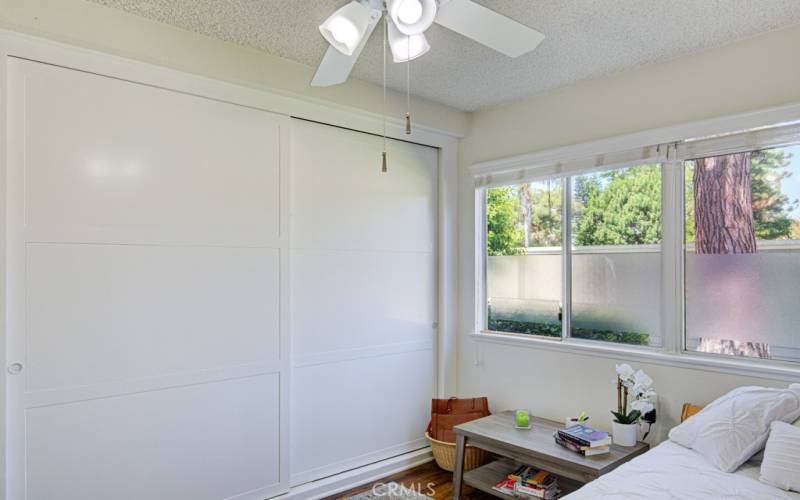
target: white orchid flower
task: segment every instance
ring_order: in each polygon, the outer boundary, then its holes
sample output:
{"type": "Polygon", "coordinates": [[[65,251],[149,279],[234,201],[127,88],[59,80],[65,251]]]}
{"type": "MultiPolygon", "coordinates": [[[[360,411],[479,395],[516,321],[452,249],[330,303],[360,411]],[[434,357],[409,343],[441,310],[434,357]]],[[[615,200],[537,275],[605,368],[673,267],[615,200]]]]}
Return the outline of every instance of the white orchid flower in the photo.
{"type": "Polygon", "coordinates": [[[635,373],[633,368],[627,364],[622,364],[620,365],[616,365],[616,370],[617,374],[623,381],[631,379],[635,373]]]}
{"type": "Polygon", "coordinates": [[[657,394],[656,391],[651,388],[649,388],[637,394],[638,398],[652,400],[655,396],[656,398],[657,394]]]}
{"type": "Polygon", "coordinates": [[[634,388],[636,393],[644,392],[652,387],[653,381],[651,377],[650,377],[641,370],[638,370],[633,376],[633,382],[634,388]]]}
{"type": "Polygon", "coordinates": [[[646,399],[637,399],[630,404],[632,410],[637,410],[643,415],[647,414],[654,409],[654,405],[650,401],[646,399]]]}

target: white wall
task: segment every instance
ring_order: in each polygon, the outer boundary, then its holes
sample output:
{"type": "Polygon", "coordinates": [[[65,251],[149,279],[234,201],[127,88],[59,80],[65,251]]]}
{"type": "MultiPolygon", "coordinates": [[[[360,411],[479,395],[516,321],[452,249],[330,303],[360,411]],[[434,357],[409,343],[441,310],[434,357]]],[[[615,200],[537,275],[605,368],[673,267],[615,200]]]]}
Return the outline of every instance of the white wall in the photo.
{"type": "MultiPolygon", "coordinates": [[[[474,325],[474,193],[468,167],[474,163],[673,125],[787,104],[800,102],[800,67],[797,63],[797,48],[800,44],[800,27],[793,27],[672,61],[570,86],[504,106],[481,111],[474,115],[471,131],[460,145],[459,270],[460,281],[458,355],[458,394],[464,396],[488,395],[493,410],[527,406],[543,416],[559,419],[568,414],[587,409],[599,427],[610,427],[614,393],[612,387],[615,359],[591,355],[574,354],[499,344],[477,343],[468,336],[474,325]]],[[[637,364],[653,376],[660,395],[662,430],[678,421],[681,403],[688,401],[706,403],[733,387],[746,384],[785,385],[782,381],[729,375],[701,370],[649,364],[637,364]]]]}
{"type": "Polygon", "coordinates": [[[800,101],[800,66],[797,62],[797,48],[800,43],[800,25],[664,63],[576,84],[516,102],[474,113],[469,136],[462,141],[461,164],[467,166],[476,162],[527,153],[630,133],[765,108],[800,101]]]}

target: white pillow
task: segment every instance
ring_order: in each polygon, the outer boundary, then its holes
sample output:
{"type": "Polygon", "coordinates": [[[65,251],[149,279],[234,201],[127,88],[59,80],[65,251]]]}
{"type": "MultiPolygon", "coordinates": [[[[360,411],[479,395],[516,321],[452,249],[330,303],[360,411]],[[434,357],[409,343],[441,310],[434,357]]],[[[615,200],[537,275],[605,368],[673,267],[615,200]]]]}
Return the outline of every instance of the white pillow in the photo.
{"type": "MultiPolygon", "coordinates": [[[[751,458],[746,461],[746,463],[754,465],[759,467],[762,463],[764,454],[764,450],[762,449],[751,457],[751,458]]],[[[800,427],[800,417],[791,424],[795,427],[800,427]]]]}
{"type": "Polygon", "coordinates": [[[753,455],[763,448],[769,433],[770,425],[773,421],[792,422],[800,416],[800,384],[793,384],[787,389],[780,389],[760,387],[742,387],[733,390],[708,405],[701,411],[670,431],[669,436],[671,441],[696,451],[723,472],[733,472],[753,455]]]}
{"type": "Polygon", "coordinates": [[[800,492],[800,427],[791,425],[780,421],[772,422],[769,437],[767,441],[761,468],[760,481],[785,490],[800,492]]]}

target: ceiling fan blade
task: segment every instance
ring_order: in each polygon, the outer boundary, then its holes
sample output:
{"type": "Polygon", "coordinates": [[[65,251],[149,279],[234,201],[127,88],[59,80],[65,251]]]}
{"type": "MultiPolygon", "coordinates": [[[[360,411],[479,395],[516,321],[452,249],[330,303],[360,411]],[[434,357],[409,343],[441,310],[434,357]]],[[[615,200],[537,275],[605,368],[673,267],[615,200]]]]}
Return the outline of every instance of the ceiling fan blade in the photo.
{"type": "Polygon", "coordinates": [[[359,55],[359,51],[355,50],[353,55],[348,56],[340,52],[332,46],[329,46],[311,82],[311,86],[326,87],[344,83],[347,79],[359,55]]]}
{"type": "Polygon", "coordinates": [[[461,34],[508,56],[513,58],[534,50],[545,37],[543,34],[507,17],[497,13],[470,0],[451,0],[441,3],[435,22],[451,30],[461,34]]]}
{"type": "Polygon", "coordinates": [[[347,80],[359,56],[381,17],[382,16],[374,16],[368,26],[361,42],[349,56],[344,54],[332,46],[329,46],[312,80],[311,85],[322,87],[331,86],[343,83],[347,80]]]}

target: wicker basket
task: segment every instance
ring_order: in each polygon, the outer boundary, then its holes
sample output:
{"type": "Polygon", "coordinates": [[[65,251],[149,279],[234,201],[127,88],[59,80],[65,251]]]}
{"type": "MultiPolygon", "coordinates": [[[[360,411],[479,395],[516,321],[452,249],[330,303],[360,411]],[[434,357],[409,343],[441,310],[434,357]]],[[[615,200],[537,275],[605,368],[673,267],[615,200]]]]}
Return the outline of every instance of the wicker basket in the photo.
{"type": "MultiPolygon", "coordinates": [[[[426,431],[425,436],[429,442],[436,462],[439,467],[447,471],[452,472],[455,466],[455,462],[456,448],[454,443],[445,442],[434,439],[426,431]]],[[[487,462],[489,458],[489,453],[482,449],[474,447],[470,445],[466,445],[464,459],[464,472],[479,467],[487,462]]]]}

